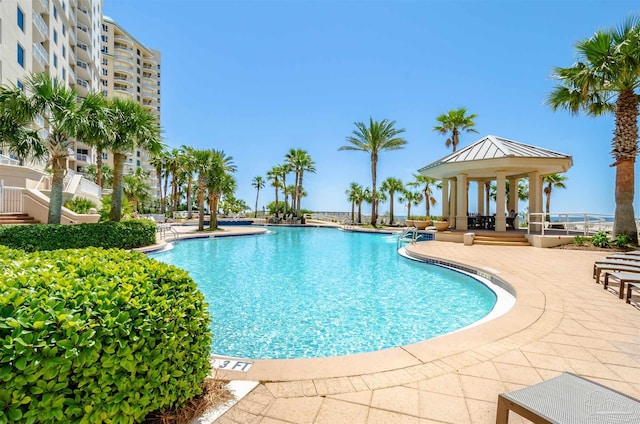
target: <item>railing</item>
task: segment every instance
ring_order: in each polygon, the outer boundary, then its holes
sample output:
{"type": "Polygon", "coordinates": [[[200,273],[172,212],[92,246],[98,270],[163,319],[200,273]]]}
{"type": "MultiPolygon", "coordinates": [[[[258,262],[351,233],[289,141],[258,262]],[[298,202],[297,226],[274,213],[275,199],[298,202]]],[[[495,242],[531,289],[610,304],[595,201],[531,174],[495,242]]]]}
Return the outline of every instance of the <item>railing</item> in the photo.
{"type": "Polygon", "coordinates": [[[40,2],[42,5],[44,9],[44,10],[48,11],[49,9],[49,4],[48,0],[40,0],[40,2]]]}
{"type": "Polygon", "coordinates": [[[573,234],[578,234],[589,235],[601,231],[612,232],[614,215],[608,214],[578,213],[564,213],[529,213],[527,217],[528,226],[527,228],[528,234],[540,232],[542,236],[550,232],[555,235],[563,233],[566,235],[573,234]]]}
{"type": "Polygon", "coordinates": [[[88,70],[88,64],[86,62],[79,60],[77,60],[76,63],[76,65],[86,70],[88,70]]]}
{"type": "Polygon", "coordinates": [[[76,80],[77,84],[77,85],[81,86],[87,89],[89,88],[89,83],[86,81],[82,79],[79,78],[76,80]]]}
{"type": "Polygon", "coordinates": [[[23,213],[23,198],[22,193],[23,189],[16,187],[5,187],[0,180],[0,213],[23,213]]]}
{"type": "Polygon", "coordinates": [[[45,48],[39,43],[35,42],[37,43],[33,43],[33,55],[41,66],[44,68],[48,65],[48,55],[45,48]]]}
{"type": "Polygon", "coordinates": [[[5,165],[12,165],[17,166],[19,165],[19,161],[9,156],[4,155],[0,154],[0,164],[5,165]]]}
{"type": "Polygon", "coordinates": [[[47,38],[48,36],[48,27],[41,15],[34,10],[32,13],[33,21],[36,27],[43,37],[47,38]]]}

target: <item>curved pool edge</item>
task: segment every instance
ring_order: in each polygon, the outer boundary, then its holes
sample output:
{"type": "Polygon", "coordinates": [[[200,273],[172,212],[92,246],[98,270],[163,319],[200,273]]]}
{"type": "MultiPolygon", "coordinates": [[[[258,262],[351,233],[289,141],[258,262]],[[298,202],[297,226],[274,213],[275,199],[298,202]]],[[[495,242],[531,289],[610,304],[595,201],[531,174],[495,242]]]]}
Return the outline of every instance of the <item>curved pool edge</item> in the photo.
{"type": "MultiPolygon", "coordinates": [[[[244,360],[252,362],[252,367],[246,372],[215,370],[216,378],[235,380],[246,380],[280,382],[303,380],[343,378],[394,372],[400,371],[411,374],[412,370],[419,374],[424,366],[438,366],[438,360],[458,355],[461,361],[465,361],[464,356],[473,349],[493,343],[530,327],[541,317],[545,307],[545,296],[539,289],[523,285],[521,281],[509,279],[499,275],[501,271],[486,267],[463,263],[420,253],[412,250],[410,254],[417,259],[430,260],[454,268],[462,267],[475,270],[481,275],[498,282],[517,299],[512,308],[501,316],[478,325],[471,325],[457,331],[405,346],[358,354],[317,358],[244,360]],[[517,298],[520,291],[528,294],[525,299],[517,298]]],[[[214,354],[211,358],[225,358],[214,354]]]]}

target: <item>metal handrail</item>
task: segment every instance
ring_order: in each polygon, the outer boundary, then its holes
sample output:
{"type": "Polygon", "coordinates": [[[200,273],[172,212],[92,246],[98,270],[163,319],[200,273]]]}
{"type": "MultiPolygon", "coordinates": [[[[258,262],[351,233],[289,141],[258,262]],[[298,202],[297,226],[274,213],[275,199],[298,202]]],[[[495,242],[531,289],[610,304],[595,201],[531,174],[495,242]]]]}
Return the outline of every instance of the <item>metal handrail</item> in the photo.
{"type": "MultiPolygon", "coordinates": [[[[545,236],[545,230],[556,229],[555,235],[558,230],[564,231],[566,235],[582,232],[585,236],[598,231],[612,232],[612,228],[613,222],[606,219],[615,217],[611,214],[603,214],[579,212],[574,212],[544,213],[541,212],[537,213],[529,213],[527,216],[527,231],[530,235],[533,227],[540,227],[541,234],[545,236]],[[551,216],[558,219],[551,220],[551,216]]],[[[533,229],[537,231],[537,228],[533,229]]]]}

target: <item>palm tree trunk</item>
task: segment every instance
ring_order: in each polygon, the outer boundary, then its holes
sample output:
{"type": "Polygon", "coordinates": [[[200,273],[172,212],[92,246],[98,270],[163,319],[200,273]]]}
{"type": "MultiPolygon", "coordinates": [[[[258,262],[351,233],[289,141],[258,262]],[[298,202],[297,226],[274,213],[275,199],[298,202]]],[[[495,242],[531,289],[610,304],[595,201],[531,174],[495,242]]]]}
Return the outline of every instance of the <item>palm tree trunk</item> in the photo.
{"type": "Polygon", "coordinates": [[[362,201],[359,201],[358,204],[358,223],[361,224],[361,213],[362,205],[362,201]]]}
{"type": "Polygon", "coordinates": [[[162,181],[161,169],[156,167],[156,171],[157,175],[156,174],[157,181],[157,185],[161,207],[161,211],[164,215],[165,209],[163,200],[162,181]]]}
{"type": "Polygon", "coordinates": [[[123,177],[124,163],[127,155],[120,153],[114,153],[113,188],[111,206],[109,217],[111,221],[118,222],[121,220],[121,215],[123,191],[123,177]]]}
{"type": "Polygon", "coordinates": [[[296,186],[296,198],[297,196],[296,215],[298,217],[300,217],[301,213],[301,201],[303,190],[302,184],[303,180],[303,171],[301,170],[300,172],[298,184],[296,186]]]}
{"type": "Polygon", "coordinates": [[[275,215],[277,219],[279,217],[279,213],[278,196],[278,189],[276,185],[275,192],[275,210],[276,212],[275,215]]]}
{"type": "Polygon", "coordinates": [[[545,190],[546,198],[546,212],[547,218],[546,216],[547,221],[550,221],[550,200],[552,188],[552,183],[549,183],[547,187],[547,190],[545,190]]]}
{"type": "Polygon", "coordinates": [[[407,205],[407,219],[411,219],[410,213],[411,205],[411,204],[410,201],[407,205]]]}
{"type": "Polygon", "coordinates": [[[102,182],[102,165],[103,167],[102,151],[100,148],[97,152],[96,161],[96,184],[102,188],[103,187],[102,182]]]}
{"type": "Polygon", "coordinates": [[[64,176],[66,165],[66,159],[62,156],[57,156],[52,158],[52,164],[53,174],[49,205],[47,224],[61,224],[61,212],[62,204],[63,184],[64,176]]]}
{"type": "Polygon", "coordinates": [[[392,191],[389,192],[390,202],[390,220],[389,225],[393,225],[394,219],[394,192],[392,191]]]}
{"type": "Polygon", "coordinates": [[[376,208],[377,204],[376,184],[377,182],[377,155],[372,155],[371,161],[372,183],[372,206],[371,221],[371,225],[375,227],[377,220],[377,212],[376,208]]]}
{"type": "Polygon", "coordinates": [[[166,209],[167,199],[166,199],[168,192],[168,182],[170,174],[167,169],[165,172],[164,191],[164,200],[162,204],[162,213],[166,215],[166,209]]]}
{"type": "Polygon", "coordinates": [[[259,190],[260,190],[258,186],[257,191],[255,205],[255,209],[254,218],[257,218],[257,210],[258,206],[259,190]]]}
{"type": "Polygon", "coordinates": [[[198,230],[203,232],[204,228],[204,197],[205,187],[204,182],[198,182],[198,207],[199,211],[198,224],[198,230]]]}
{"type": "Polygon", "coordinates": [[[193,176],[189,175],[188,180],[186,196],[187,208],[187,215],[188,219],[191,219],[192,217],[191,191],[192,187],[192,177],[193,176]]]}
{"type": "Polygon", "coordinates": [[[355,201],[352,201],[351,204],[351,222],[353,223],[355,219],[355,201]]]}
{"type": "Polygon", "coordinates": [[[216,193],[217,194],[214,194],[209,197],[210,201],[210,224],[209,228],[213,230],[218,228],[217,223],[218,223],[217,214],[220,197],[220,194],[216,193]]]}
{"type": "Polygon", "coordinates": [[[625,159],[618,162],[616,166],[615,200],[616,200],[615,218],[613,232],[614,236],[623,235],[627,235],[633,244],[638,244],[638,239],[633,205],[634,191],[634,171],[635,159],[625,159]]]}

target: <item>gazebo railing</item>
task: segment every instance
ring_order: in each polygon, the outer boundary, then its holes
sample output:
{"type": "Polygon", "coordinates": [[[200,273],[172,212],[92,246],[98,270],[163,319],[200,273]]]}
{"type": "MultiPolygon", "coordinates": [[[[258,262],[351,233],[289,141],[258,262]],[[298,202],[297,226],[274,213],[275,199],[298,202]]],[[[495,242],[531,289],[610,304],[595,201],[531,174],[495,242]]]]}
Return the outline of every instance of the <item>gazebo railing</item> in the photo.
{"type": "Polygon", "coordinates": [[[582,234],[586,236],[601,231],[611,233],[613,229],[613,221],[614,215],[610,214],[601,214],[578,212],[562,212],[558,213],[528,213],[528,233],[540,233],[543,235],[551,233],[555,235],[559,234],[574,235],[582,234]]]}

